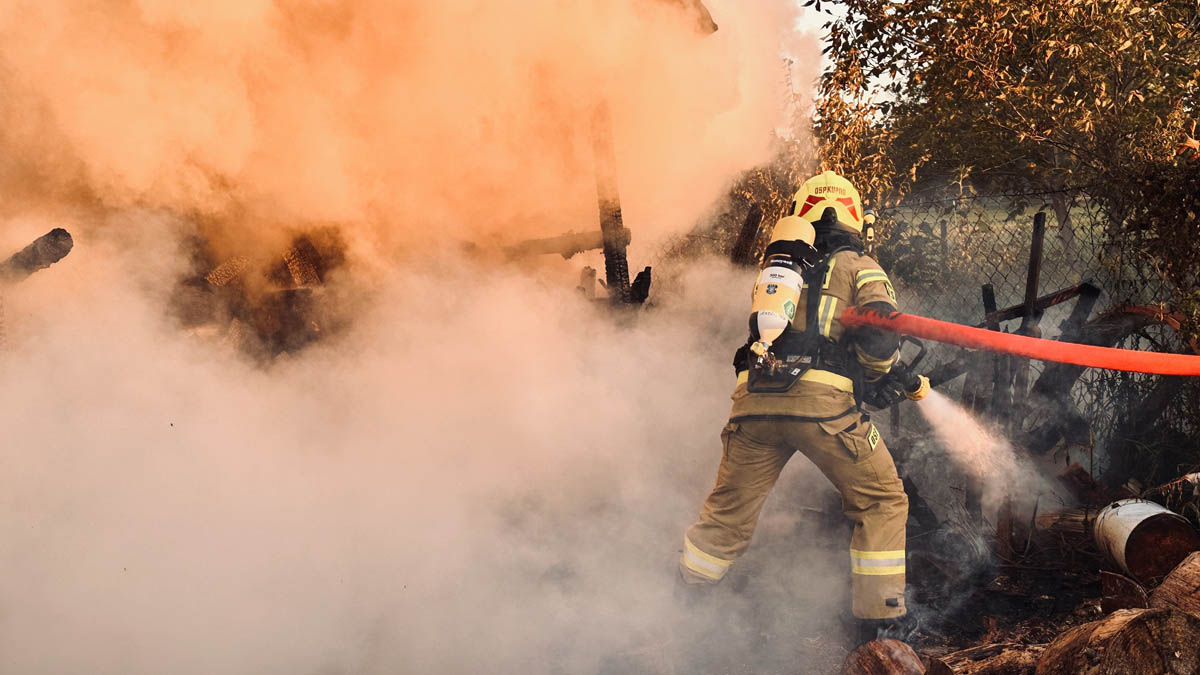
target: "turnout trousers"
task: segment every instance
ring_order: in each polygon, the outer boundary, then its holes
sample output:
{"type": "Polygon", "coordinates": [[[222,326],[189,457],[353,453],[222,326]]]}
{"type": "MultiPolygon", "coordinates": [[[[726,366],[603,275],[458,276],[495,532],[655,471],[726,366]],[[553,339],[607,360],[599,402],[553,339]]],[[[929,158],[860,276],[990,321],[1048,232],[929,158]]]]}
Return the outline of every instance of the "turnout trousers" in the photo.
{"type": "Polygon", "coordinates": [[[788,459],[798,450],[814,463],[841,494],[843,511],[854,525],[849,554],[852,588],[852,613],[861,619],[887,619],[905,615],[905,530],[908,501],[890,453],[873,424],[863,420],[833,424],[784,418],[731,421],[722,432],[723,453],[715,486],[703,505],[699,519],[687,530],[679,569],[687,583],[717,583],[748,547],[764,503],[788,459]]]}

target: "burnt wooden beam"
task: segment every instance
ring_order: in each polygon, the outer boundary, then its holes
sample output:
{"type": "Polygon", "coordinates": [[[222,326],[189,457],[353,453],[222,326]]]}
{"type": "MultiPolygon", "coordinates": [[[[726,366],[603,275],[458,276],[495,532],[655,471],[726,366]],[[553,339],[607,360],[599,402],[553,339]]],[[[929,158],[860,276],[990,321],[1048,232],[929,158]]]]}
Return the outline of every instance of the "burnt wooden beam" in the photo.
{"type": "Polygon", "coordinates": [[[0,282],[11,283],[20,282],[34,273],[63,259],[73,249],[73,239],[66,229],[56,228],[40,237],[24,248],[0,263],[0,282]]]}
{"type": "MultiPolygon", "coordinates": [[[[584,232],[569,232],[558,236],[525,240],[504,249],[505,255],[510,260],[526,256],[556,254],[568,259],[581,252],[603,248],[605,244],[603,232],[597,231],[586,231],[584,232]]],[[[617,235],[619,245],[628,246],[631,241],[631,231],[627,228],[622,228],[617,235]]]]}
{"type": "Polygon", "coordinates": [[[607,103],[601,103],[596,109],[593,119],[593,148],[598,208],[605,262],[606,285],[610,298],[614,303],[623,304],[629,301],[630,280],[627,256],[627,243],[622,241],[621,234],[624,229],[617,174],[612,118],[607,103]]]}
{"type": "MultiPolygon", "coordinates": [[[[1033,304],[1034,311],[1040,313],[1049,308],[1078,296],[1089,294],[1099,294],[1099,289],[1089,282],[1085,282],[1036,298],[1033,304]]],[[[989,320],[995,320],[1000,322],[1024,317],[1028,306],[1024,303],[1000,309],[988,315],[985,321],[974,325],[978,327],[986,327],[989,320]]]]}

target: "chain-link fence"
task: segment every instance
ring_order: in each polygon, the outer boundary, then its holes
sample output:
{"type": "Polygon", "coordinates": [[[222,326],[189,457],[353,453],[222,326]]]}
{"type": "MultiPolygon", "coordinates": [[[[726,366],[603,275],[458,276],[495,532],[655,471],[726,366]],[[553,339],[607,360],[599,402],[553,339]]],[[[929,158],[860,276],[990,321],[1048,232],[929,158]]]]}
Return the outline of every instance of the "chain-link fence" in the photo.
{"type": "MultiPolygon", "coordinates": [[[[1035,213],[1045,209],[1047,216],[1037,295],[1043,296],[1087,282],[1101,291],[1087,322],[1068,338],[1133,349],[1185,352],[1195,349],[1179,333],[1169,313],[1170,290],[1157,274],[1110,233],[1113,227],[1106,215],[1082,194],[1053,193],[1012,195],[956,195],[944,198],[923,195],[881,212],[878,227],[884,234],[876,244],[876,256],[893,279],[905,311],[965,324],[984,323],[983,285],[991,284],[998,309],[1023,304],[1026,292],[1035,213]]],[[[1087,368],[1065,385],[1071,403],[1066,409],[1034,402],[1028,390],[1012,392],[1018,423],[1027,433],[1054,422],[1049,416],[1075,414],[1089,432],[1084,437],[1065,435],[1064,445],[1074,444],[1075,460],[1086,450],[1086,463],[1096,474],[1123,481],[1132,475],[1145,481],[1159,480],[1185,469],[1200,444],[1196,416],[1200,408],[1200,388],[1195,381],[1087,368]]],[[[1072,299],[1045,309],[1039,324],[1043,337],[1061,338],[1078,299],[1072,299]]],[[[965,350],[932,343],[924,370],[961,359],[965,350]]],[[[950,396],[961,396],[962,377],[944,386],[950,396]]],[[[1031,362],[1030,384],[1045,371],[1045,364],[1031,362]]],[[[1015,330],[1017,324],[1009,321],[1003,329],[1015,330]]]]}

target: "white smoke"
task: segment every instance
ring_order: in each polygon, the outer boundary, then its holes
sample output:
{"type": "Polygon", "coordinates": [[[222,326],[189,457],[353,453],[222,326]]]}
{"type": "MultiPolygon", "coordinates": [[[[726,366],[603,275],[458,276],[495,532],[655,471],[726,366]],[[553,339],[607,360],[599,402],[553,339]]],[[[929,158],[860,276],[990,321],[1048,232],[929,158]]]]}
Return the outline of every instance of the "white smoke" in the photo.
{"type": "MultiPolygon", "coordinates": [[[[123,249],[121,239],[83,237],[70,257],[8,293],[13,345],[0,362],[0,419],[7,438],[0,451],[7,486],[0,498],[0,607],[0,671],[21,673],[596,672],[619,665],[663,673],[697,656],[694,617],[743,627],[716,657],[751,663],[784,663],[795,656],[791,633],[815,635],[845,606],[844,541],[825,541],[797,515],[823,479],[799,458],[781,485],[753,550],[735,576],[750,577],[750,588],[702,611],[680,606],[672,596],[674,567],[684,527],[694,518],[715,472],[732,379],[728,353],[743,337],[746,293],[754,274],[712,259],[665,273],[655,308],[617,317],[559,285],[453,257],[399,270],[380,281],[351,331],[262,369],[225,345],[185,334],[162,314],[154,283],[173,263],[169,236],[156,251],[123,249]],[[765,647],[755,625],[782,632],[765,647]]],[[[143,242],[172,229],[170,221],[142,214],[137,231],[143,242]]]]}

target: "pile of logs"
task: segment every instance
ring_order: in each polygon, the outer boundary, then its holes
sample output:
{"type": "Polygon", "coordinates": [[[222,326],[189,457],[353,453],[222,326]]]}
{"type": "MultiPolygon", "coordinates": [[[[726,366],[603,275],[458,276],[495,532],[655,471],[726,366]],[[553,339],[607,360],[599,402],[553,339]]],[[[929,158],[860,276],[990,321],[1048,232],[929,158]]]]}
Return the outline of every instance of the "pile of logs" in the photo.
{"type": "Polygon", "coordinates": [[[1057,513],[1054,523],[1079,523],[1079,529],[1090,531],[1098,548],[1117,571],[1101,571],[1103,618],[1069,629],[1048,644],[997,643],[974,647],[936,658],[919,656],[906,644],[893,640],[876,640],[860,646],[846,659],[843,671],[847,675],[901,674],[958,675],[1155,675],[1167,673],[1200,673],[1200,536],[1186,519],[1153,502],[1126,498],[1078,519],[1057,513]]]}
{"type": "Polygon", "coordinates": [[[1187,674],[1200,672],[1200,618],[1174,607],[1118,610],[1102,619],[1073,628],[1048,645],[992,644],[964,650],[939,658],[921,658],[907,644],[894,640],[876,640],[860,646],[847,659],[843,672],[847,675],[1142,675],[1187,674]]]}

